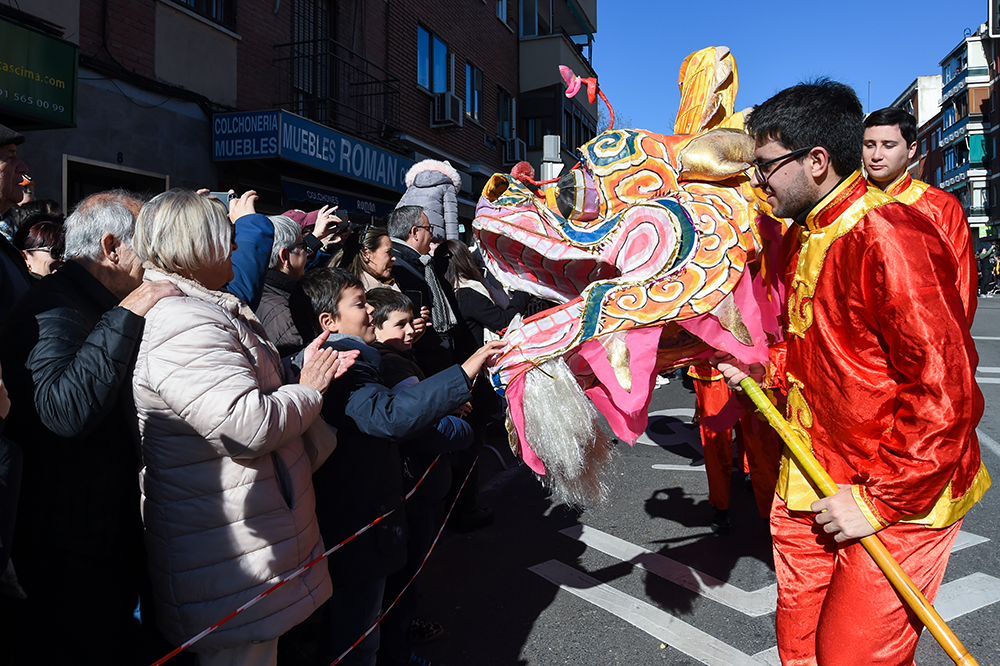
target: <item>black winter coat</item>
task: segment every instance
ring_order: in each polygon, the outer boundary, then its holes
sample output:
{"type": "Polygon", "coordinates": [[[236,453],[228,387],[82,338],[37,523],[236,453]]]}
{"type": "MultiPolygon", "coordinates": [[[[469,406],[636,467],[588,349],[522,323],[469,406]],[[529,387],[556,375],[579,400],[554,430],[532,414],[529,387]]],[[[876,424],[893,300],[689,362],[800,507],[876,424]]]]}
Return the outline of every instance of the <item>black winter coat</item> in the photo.
{"type": "Polygon", "coordinates": [[[330,556],[329,569],[335,586],[368,581],[386,576],[402,567],[406,560],[406,518],[402,509],[404,489],[398,443],[419,434],[470,399],[471,383],[460,366],[454,366],[394,395],[383,383],[378,351],[352,337],[332,336],[325,346],[339,350],[362,349],[362,354],[344,376],[333,381],[324,396],[323,418],[338,429],[338,446],[313,477],[317,504],[317,517],[326,548],[331,548],[390,509],[396,508],[392,515],[330,556]]]}
{"type": "Polygon", "coordinates": [[[4,433],[23,448],[23,475],[13,556],[30,598],[31,562],[38,553],[65,550],[108,561],[143,561],[134,405],[131,388],[134,363],[145,319],[117,305],[120,300],[80,265],[70,260],[61,270],[40,280],[13,308],[0,331],[0,358],[12,405],[4,433]]]}

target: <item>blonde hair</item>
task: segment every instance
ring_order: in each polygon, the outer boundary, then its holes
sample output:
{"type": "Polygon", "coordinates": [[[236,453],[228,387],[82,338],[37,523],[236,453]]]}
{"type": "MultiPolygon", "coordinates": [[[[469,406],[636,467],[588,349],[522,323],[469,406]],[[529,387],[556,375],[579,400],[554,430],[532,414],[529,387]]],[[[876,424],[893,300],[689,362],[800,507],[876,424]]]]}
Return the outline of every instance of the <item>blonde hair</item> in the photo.
{"type": "Polygon", "coordinates": [[[143,206],[139,214],[132,243],[133,249],[139,258],[165,271],[184,275],[196,270],[224,262],[230,252],[234,227],[222,207],[205,197],[189,190],[173,189],[155,197],[143,206]]]}

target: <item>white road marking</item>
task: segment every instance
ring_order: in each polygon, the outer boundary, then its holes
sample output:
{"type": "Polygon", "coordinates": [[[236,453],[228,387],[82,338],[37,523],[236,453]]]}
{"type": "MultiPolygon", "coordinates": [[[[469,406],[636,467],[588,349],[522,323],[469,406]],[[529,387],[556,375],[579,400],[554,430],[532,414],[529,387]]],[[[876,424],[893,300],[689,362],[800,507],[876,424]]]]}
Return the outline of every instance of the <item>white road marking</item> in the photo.
{"type": "Polygon", "coordinates": [[[1000,384],[1000,378],[990,377],[985,377],[977,376],[975,378],[978,384],[1000,384]]]}
{"type": "Polygon", "coordinates": [[[981,544],[989,541],[990,539],[985,537],[960,530],[951,550],[952,554],[966,548],[981,544]]]}
{"type": "Polygon", "coordinates": [[[768,666],[782,666],[778,652],[777,645],[767,650],[758,653],[753,657],[768,666]]]}
{"type": "Polygon", "coordinates": [[[985,367],[981,366],[976,368],[976,372],[993,373],[1000,373],[1000,367],[985,367]]]}
{"type": "Polygon", "coordinates": [[[977,428],[976,432],[978,436],[980,444],[985,446],[998,456],[1000,456],[1000,443],[984,433],[983,431],[977,428]]]}
{"type": "Polygon", "coordinates": [[[704,459],[700,463],[696,465],[664,464],[654,464],[650,467],[655,470],[678,471],[697,471],[704,472],[705,470],[704,459]]]}
{"type": "Polygon", "coordinates": [[[1000,337],[984,336],[972,336],[973,340],[994,341],[1000,341],[1000,337]]]}
{"type": "Polygon", "coordinates": [[[646,549],[589,526],[578,525],[559,531],[563,534],[617,559],[628,562],[653,574],[751,617],[762,616],[775,611],[777,596],[776,583],[752,592],[748,592],[672,559],[646,549]]]}
{"type": "Polygon", "coordinates": [[[650,422],[657,418],[667,417],[685,419],[679,424],[682,429],[681,433],[671,425],[671,433],[656,433],[651,437],[649,433],[649,428],[637,439],[636,443],[650,446],[669,447],[687,445],[703,456],[703,450],[698,428],[690,423],[694,416],[694,408],[675,408],[671,409],[659,410],[649,413],[648,418],[650,422]]]}
{"type": "Polygon", "coordinates": [[[934,606],[943,619],[947,622],[1000,601],[1000,579],[978,572],[942,585],[936,598],[934,606]]]}
{"type": "Polygon", "coordinates": [[[617,590],[557,560],[549,560],[528,569],[564,590],[619,617],[655,638],[707,666],[766,666],[753,656],[745,654],[722,641],[647,603],[617,590]]]}

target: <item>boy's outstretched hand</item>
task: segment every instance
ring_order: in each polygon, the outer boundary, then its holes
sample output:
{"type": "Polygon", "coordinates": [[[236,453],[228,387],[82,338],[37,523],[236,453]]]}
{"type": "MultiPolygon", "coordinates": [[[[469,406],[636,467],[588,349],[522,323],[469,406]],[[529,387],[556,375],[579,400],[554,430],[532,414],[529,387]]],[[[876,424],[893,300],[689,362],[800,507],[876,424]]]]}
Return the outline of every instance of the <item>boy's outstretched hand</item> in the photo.
{"type": "Polygon", "coordinates": [[[498,340],[487,343],[480,348],[465,362],[461,366],[463,370],[470,379],[474,379],[479,372],[484,367],[491,367],[495,364],[497,354],[508,344],[503,340],[498,340]]]}

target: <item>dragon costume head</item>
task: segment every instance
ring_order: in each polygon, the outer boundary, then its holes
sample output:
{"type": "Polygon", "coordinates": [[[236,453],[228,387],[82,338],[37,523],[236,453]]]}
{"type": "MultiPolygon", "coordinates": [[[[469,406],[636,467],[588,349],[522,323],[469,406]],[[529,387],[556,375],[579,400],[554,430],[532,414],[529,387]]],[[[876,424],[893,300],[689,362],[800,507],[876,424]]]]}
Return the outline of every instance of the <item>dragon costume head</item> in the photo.
{"type": "MultiPolygon", "coordinates": [[[[485,186],[473,225],[488,268],[506,287],[525,291],[559,304],[507,329],[507,346],[492,374],[495,387],[507,396],[511,445],[533,471],[545,477],[558,499],[583,505],[604,496],[606,489],[598,472],[611,448],[597,423],[596,406],[618,437],[632,443],[646,428],[646,415],[657,372],[685,365],[723,348],[745,363],[766,361],[767,335],[778,328],[770,307],[760,308],[747,268],[761,247],[756,224],[763,205],[744,175],[753,158],[753,140],[742,130],[743,114],[733,112],[738,70],[728,49],[719,47],[700,50],[683,61],[680,79],[682,99],[673,136],[636,129],[609,129],[580,148],[580,161],[542,193],[531,179],[496,173],[485,186]]],[[[565,70],[569,95],[586,87],[593,98],[596,82],[572,79],[565,70]]]]}

